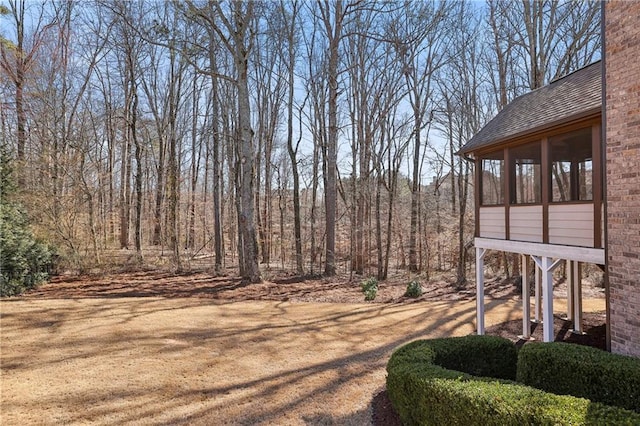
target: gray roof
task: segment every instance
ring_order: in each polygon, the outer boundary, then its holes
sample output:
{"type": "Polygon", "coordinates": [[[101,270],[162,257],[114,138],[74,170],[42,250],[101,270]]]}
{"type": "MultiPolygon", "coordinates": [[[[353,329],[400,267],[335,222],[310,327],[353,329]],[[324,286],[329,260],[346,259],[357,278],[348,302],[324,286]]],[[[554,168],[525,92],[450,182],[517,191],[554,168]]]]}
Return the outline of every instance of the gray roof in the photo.
{"type": "Polygon", "coordinates": [[[554,81],[543,87],[516,98],[504,108],[460,149],[459,154],[465,154],[503,142],[525,134],[551,127],[556,124],[602,109],[602,66],[600,60],[554,81]]]}

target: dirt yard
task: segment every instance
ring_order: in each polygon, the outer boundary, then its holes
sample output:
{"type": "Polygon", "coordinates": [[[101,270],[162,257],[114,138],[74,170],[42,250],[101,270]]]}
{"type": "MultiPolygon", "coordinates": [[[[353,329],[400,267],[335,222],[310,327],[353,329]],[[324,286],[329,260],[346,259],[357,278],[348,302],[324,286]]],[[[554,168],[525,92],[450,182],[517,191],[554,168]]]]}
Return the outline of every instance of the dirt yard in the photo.
{"type": "MultiPolygon", "coordinates": [[[[475,304],[471,289],[455,290],[444,284],[430,286],[418,301],[402,297],[406,280],[382,285],[376,303],[365,303],[357,282],[348,282],[348,277],[299,281],[290,277],[273,278],[262,284],[244,286],[236,278],[213,277],[205,273],[178,275],[148,272],[115,275],[107,278],[85,277],[58,279],[22,297],[1,300],[1,387],[0,425],[48,424],[206,424],[361,425],[390,423],[379,410],[384,408],[385,365],[394,347],[418,338],[471,334],[474,328],[475,304]]],[[[487,299],[487,326],[521,319],[519,298],[513,290],[496,281],[487,294],[501,296],[487,299]]],[[[587,311],[604,310],[603,297],[588,298],[584,304],[587,311]]],[[[556,313],[566,309],[562,298],[556,300],[556,313]]]]}

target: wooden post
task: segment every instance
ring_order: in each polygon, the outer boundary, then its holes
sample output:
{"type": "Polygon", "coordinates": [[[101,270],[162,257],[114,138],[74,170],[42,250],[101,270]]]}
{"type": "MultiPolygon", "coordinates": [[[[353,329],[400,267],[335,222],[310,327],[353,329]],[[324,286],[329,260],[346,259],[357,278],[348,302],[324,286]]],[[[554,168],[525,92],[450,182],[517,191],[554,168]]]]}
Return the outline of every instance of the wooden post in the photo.
{"type": "Polygon", "coordinates": [[[522,290],[523,318],[523,333],[521,337],[524,339],[530,339],[530,324],[531,320],[530,307],[530,294],[529,277],[528,268],[527,255],[522,254],[521,257],[522,290]]]}
{"type": "Polygon", "coordinates": [[[477,335],[485,335],[484,314],[484,256],[487,251],[483,248],[476,247],[476,293],[477,327],[477,335]]]}

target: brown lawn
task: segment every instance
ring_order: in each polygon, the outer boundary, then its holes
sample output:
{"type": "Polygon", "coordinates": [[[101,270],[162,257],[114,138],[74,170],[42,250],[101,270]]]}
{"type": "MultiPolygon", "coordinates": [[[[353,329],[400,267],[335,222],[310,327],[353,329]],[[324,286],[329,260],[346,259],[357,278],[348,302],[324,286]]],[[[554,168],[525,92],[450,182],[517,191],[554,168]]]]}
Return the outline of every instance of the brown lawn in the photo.
{"type": "MultiPolygon", "coordinates": [[[[58,279],[22,297],[1,300],[1,390],[0,425],[49,424],[201,424],[366,425],[386,422],[379,412],[385,379],[385,365],[394,347],[418,338],[469,334],[474,330],[475,303],[470,293],[445,291],[446,285],[433,286],[418,302],[401,297],[406,283],[382,284],[379,298],[387,303],[363,303],[358,284],[343,278],[306,280],[284,279],[246,286],[233,278],[215,278],[204,273],[179,275],[150,272],[115,275],[107,278],[89,277],[58,279]]],[[[502,298],[488,299],[487,326],[521,318],[519,298],[503,290],[502,298]]],[[[604,310],[603,298],[585,300],[585,310],[604,310]]],[[[558,299],[556,311],[563,311],[564,303],[558,299]]]]}

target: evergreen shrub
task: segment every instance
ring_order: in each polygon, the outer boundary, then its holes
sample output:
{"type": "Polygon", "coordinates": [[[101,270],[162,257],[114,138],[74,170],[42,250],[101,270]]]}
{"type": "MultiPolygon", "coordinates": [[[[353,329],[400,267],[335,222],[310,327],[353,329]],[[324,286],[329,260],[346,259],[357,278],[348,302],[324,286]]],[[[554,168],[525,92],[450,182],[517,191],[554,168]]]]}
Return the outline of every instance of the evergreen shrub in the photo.
{"type": "Polygon", "coordinates": [[[378,288],[378,282],[376,278],[371,277],[361,282],[361,287],[365,297],[365,301],[370,301],[374,300],[377,294],[378,288]]]}
{"type": "Polygon", "coordinates": [[[584,398],[605,404],[625,408],[640,413],[640,359],[614,354],[590,347],[560,342],[551,342],[547,343],[529,343],[521,348],[518,359],[517,380],[524,384],[557,394],[566,394],[584,398]]]}
{"type": "Polygon", "coordinates": [[[0,296],[10,296],[19,294],[26,290],[34,287],[48,278],[48,273],[51,267],[53,252],[49,246],[37,240],[33,235],[29,227],[28,219],[20,204],[12,200],[16,190],[12,176],[11,160],[6,151],[0,150],[0,296]]]}
{"type": "Polygon", "coordinates": [[[640,415],[634,412],[572,396],[555,394],[514,382],[518,355],[514,344],[508,340],[494,336],[467,336],[465,337],[415,341],[396,350],[387,364],[387,391],[392,404],[405,425],[440,425],[444,424],[489,425],[556,424],[560,425],[597,424],[640,424],[640,415]]]}
{"type": "Polygon", "coordinates": [[[407,284],[407,286],[405,294],[406,297],[416,298],[421,296],[423,292],[421,286],[419,282],[415,280],[413,280],[407,284]]]}

